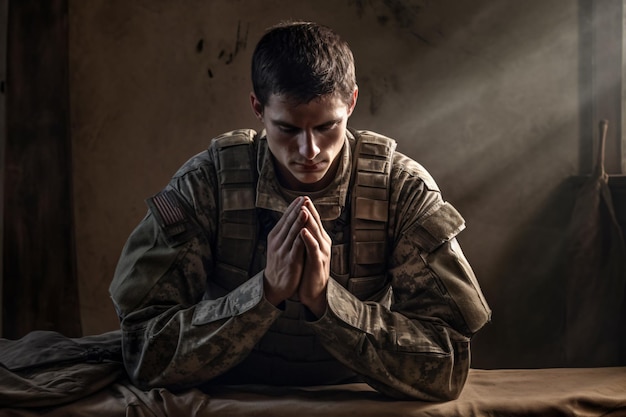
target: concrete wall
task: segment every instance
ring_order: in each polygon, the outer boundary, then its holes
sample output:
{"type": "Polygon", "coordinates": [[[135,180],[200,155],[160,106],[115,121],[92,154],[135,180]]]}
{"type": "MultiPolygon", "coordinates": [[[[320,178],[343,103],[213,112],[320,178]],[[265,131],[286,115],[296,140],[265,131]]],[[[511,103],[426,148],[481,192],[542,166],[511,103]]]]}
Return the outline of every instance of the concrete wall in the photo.
{"type": "Polygon", "coordinates": [[[494,310],[493,322],[475,338],[474,367],[555,366],[562,363],[563,282],[557,271],[562,233],[567,223],[573,196],[566,178],[578,172],[580,140],[588,133],[580,130],[579,6],[576,0],[446,0],[364,1],[223,0],[174,2],[163,0],[70,0],[71,117],[74,159],[77,258],[84,332],[89,335],[118,327],[107,291],[120,250],[131,230],[146,213],[144,199],[162,188],[181,163],[206,147],[211,137],[224,131],[244,127],[259,128],[249,107],[249,61],[255,43],[265,28],[285,18],[314,20],[335,28],[351,44],[356,58],[360,98],[350,125],[377,131],[398,139],[399,149],[424,164],[438,181],[445,198],[463,212],[469,227],[459,238],[494,310]]]}

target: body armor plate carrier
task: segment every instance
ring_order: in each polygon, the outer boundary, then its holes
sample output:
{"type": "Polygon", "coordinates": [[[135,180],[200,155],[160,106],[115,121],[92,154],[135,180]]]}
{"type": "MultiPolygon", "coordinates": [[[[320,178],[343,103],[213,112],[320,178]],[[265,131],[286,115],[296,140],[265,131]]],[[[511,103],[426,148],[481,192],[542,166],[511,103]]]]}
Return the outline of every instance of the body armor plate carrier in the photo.
{"type": "MultiPolygon", "coordinates": [[[[352,131],[356,139],[354,146],[353,169],[347,210],[326,228],[333,241],[331,274],[333,278],[362,300],[369,299],[380,300],[387,285],[385,281],[387,256],[390,173],[396,144],[394,140],[368,131],[352,131]],[[342,229],[345,224],[350,224],[349,240],[343,237],[342,229]]],[[[217,153],[216,158],[219,184],[220,215],[215,259],[216,263],[215,279],[217,284],[227,291],[231,291],[257,272],[253,265],[255,253],[265,248],[266,233],[273,227],[273,223],[268,226],[267,213],[260,213],[255,207],[257,172],[257,153],[258,139],[255,131],[247,129],[229,132],[214,139],[213,148],[217,153]]]]}

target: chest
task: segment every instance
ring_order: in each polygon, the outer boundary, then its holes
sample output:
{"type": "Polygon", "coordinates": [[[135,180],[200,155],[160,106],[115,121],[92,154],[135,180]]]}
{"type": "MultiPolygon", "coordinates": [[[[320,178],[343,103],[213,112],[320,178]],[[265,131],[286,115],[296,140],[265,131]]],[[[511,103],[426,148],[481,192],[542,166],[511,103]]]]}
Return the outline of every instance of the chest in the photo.
{"type": "MultiPolygon", "coordinates": [[[[386,257],[381,257],[380,249],[386,246],[382,240],[380,245],[368,245],[363,243],[377,239],[386,239],[386,231],[379,227],[355,233],[355,229],[351,226],[348,215],[341,215],[338,219],[324,222],[323,226],[331,238],[332,242],[330,266],[330,274],[332,278],[362,300],[373,299],[388,286],[386,274],[386,257]],[[371,259],[371,263],[360,264],[356,269],[354,263],[357,256],[362,259],[371,259]]],[[[247,228],[247,238],[241,226],[222,227],[216,245],[213,273],[208,279],[207,285],[211,298],[222,296],[231,291],[265,268],[267,257],[267,236],[278,220],[275,214],[262,210],[257,210],[254,221],[247,228]],[[232,236],[235,229],[241,229],[236,237],[232,236]]],[[[245,222],[237,225],[249,224],[245,222]]]]}

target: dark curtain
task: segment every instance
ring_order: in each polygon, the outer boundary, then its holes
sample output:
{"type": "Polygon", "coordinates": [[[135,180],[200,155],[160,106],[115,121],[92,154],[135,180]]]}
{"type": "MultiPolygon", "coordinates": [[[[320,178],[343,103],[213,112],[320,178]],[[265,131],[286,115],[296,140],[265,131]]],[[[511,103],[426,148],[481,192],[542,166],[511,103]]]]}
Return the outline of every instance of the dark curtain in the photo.
{"type": "Polygon", "coordinates": [[[8,10],[6,104],[7,131],[4,137],[5,143],[3,256],[3,338],[18,338],[33,330],[54,330],[71,337],[81,336],[81,327],[74,253],[71,150],[69,112],[68,9],[67,0],[10,0],[8,10]]]}

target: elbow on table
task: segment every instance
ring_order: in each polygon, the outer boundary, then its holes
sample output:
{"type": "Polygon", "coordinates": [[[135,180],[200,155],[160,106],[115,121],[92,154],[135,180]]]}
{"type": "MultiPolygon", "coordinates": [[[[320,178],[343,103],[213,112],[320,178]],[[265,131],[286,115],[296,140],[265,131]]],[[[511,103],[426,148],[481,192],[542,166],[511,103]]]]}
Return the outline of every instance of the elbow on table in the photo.
{"type": "Polygon", "coordinates": [[[468,373],[468,369],[457,369],[459,368],[453,370],[451,374],[444,374],[428,387],[421,387],[418,395],[416,399],[433,402],[445,402],[455,400],[459,397],[465,385],[468,373]]]}
{"type": "Polygon", "coordinates": [[[125,361],[125,366],[128,377],[132,384],[142,390],[147,391],[156,388],[164,388],[172,391],[176,391],[187,388],[194,384],[186,383],[181,380],[179,381],[160,367],[152,366],[148,366],[142,363],[129,363],[125,361]]]}
{"type": "Polygon", "coordinates": [[[147,365],[142,359],[141,357],[124,355],[124,364],[128,378],[135,386],[143,390],[147,390],[155,388],[165,387],[167,384],[162,379],[163,374],[159,367],[147,365]]]}
{"type": "Polygon", "coordinates": [[[163,352],[159,353],[159,349],[154,346],[150,346],[145,337],[139,332],[123,332],[122,343],[123,361],[127,376],[132,383],[139,388],[145,390],[155,388],[167,387],[171,383],[164,378],[167,365],[170,361],[171,357],[163,352]]]}
{"type": "MultiPolygon", "coordinates": [[[[410,399],[433,402],[444,402],[457,399],[461,394],[467,380],[470,366],[469,357],[469,346],[458,343],[454,352],[441,356],[439,360],[427,359],[417,365],[412,372],[406,370],[403,379],[406,383],[395,386],[396,395],[390,395],[396,397],[400,395],[410,399]]],[[[384,392],[376,386],[379,391],[384,392]]]]}
{"type": "Polygon", "coordinates": [[[435,401],[449,401],[457,399],[461,394],[466,383],[470,367],[469,344],[457,343],[452,357],[454,362],[450,363],[448,372],[441,372],[439,376],[432,392],[433,396],[438,397],[435,401]]]}
{"type": "Polygon", "coordinates": [[[399,400],[410,400],[432,402],[445,402],[457,399],[460,395],[463,389],[468,375],[469,369],[464,367],[454,367],[448,372],[438,369],[436,374],[426,375],[420,372],[419,376],[411,382],[392,384],[388,384],[366,378],[367,383],[383,395],[399,400]]]}

